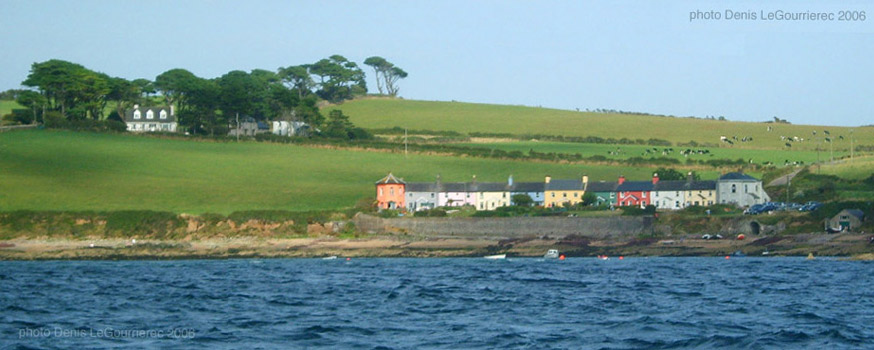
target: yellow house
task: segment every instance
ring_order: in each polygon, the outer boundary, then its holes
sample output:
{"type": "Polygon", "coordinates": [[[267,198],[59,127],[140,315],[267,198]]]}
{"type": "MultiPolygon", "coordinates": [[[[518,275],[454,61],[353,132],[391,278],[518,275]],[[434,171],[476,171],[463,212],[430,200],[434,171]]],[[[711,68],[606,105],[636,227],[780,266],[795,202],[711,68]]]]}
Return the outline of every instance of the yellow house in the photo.
{"type": "Polygon", "coordinates": [[[707,206],[717,204],[717,188],[715,181],[695,181],[686,183],[686,190],[684,194],[686,207],[691,206],[707,206]]]}
{"type": "Polygon", "coordinates": [[[506,184],[502,183],[482,183],[477,187],[476,198],[476,210],[494,210],[497,208],[511,205],[511,196],[506,184]]]}
{"type": "Polygon", "coordinates": [[[589,177],[584,175],[580,180],[552,180],[550,176],[545,176],[545,190],[544,207],[561,207],[566,204],[573,205],[581,202],[585,191],[585,187],[589,177]]]}

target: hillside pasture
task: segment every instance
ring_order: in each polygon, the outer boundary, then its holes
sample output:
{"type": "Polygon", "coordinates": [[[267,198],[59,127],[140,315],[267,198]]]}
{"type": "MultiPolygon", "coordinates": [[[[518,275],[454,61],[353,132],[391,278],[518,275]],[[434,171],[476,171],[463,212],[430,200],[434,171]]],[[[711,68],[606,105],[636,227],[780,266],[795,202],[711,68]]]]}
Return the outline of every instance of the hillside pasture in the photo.
{"type": "MultiPolygon", "coordinates": [[[[541,153],[554,153],[579,154],[584,157],[597,156],[603,156],[608,159],[623,160],[634,157],[653,158],[663,157],[676,159],[684,163],[687,159],[696,160],[726,159],[731,160],[741,159],[761,165],[768,161],[779,168],[786,163],[802,162],[807,165],[819,161],[828,161],[832,154],[827,149],[821,152],[783,149],[777,150],[762,150],[722,147],[724,148],[692,147],[678,147],[606,144],[598,144],[542,141],[511,141],[509,142],[464,142],[454,144],[459,146],[474,147],[480,147],[508,151],[518,151],[528,154],[530,150],[541,153]],[[692,151],[687,157],[680,153],[688,149],[692,151]],[[697,153],[698,150],[705,150],[709,153],[697,153]],[[672,151],[666,151],[669,147],[672,151]]],[[[844,152],[833,152],[836,159],[849,154],[844,152]]]]}
{"type": "MultiPolygon", "coordinates": [[[[828,148],[824,140],[828,136],[834,140],[833,148],[838,151],[849,150],[851,129],[856,145],[874,145],[874,127],[840,127],[722,121],[691,118],[584,112],[520,106],[390,99],[363,99],[325,107],[324,112],[339,108],[357,125],[367,128],[384,128],[399,127],[417,130],[436,130],[461,132],[504,133],[516,135],[531,134],[565,136],[640,139],[646,140],[652,138],[667,140],[675,145],[692,141],[702,144],[709,143],[726,147],[746,149],[773,149],[814,150],[818,147],[828,148]],[[720,141],[723,136],[732,141],[733,145],[720,141]],[[752,138],[752,141],[742,142],[743,137],[752,138]]],[[[823,116],[822,120],[827,121],[829,116],[823,116]]],[[[762,117],[763,121],[771,118],[762,117]]]]}
{"type": "MultiPolygon", "coordinates": [[[[194,140],[161,138],[141,135],[84,133],[46,130],[0,132],[0,211],[21,210],[155,210],[197,214],[207,212],[227,214],[234,211],[272,209],[302,211],[353,207],[360,199],[374,196],[374,183],[390,171],[408,181],[419,182],[433,181],[438,173],[445,182],[468,181],[476,174],[478,181],[505,181],[511,173],[516,181],[542,181],[545,174],[557,178],[577,178],[586,173],[593,180],[614,181],[620,175],[643,181],[651,176],[653,168],[589,166],[462,157],[376,152],[251,142],[211,142],[194,140]]],[[[701,176],[713,179],[719,174],[708,172],[701,176]]]]}

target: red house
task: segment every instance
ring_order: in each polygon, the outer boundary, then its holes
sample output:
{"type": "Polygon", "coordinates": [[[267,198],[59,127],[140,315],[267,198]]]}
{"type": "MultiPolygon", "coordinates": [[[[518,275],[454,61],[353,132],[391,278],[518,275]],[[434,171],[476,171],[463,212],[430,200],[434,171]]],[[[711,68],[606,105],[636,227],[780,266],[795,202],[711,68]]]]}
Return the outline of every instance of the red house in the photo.
{"type": "Polygon", "coordinates": [[[617,206],[637,206],[642,208],[651,204],[651,193],[654,184],[658,182],[658,177],[654,176],[652,181],[626,181],[624,176],[620,176],[618,180],[618,185],[616,189],[617,195],[617,206]]]}
{"type": "Polygon", "coordinates": [[[401,179],[395,177],[390,173],[385,177],[376,182],[376,196],[379,209],[400,209],[405,208],[405,182],[401,179]]]}

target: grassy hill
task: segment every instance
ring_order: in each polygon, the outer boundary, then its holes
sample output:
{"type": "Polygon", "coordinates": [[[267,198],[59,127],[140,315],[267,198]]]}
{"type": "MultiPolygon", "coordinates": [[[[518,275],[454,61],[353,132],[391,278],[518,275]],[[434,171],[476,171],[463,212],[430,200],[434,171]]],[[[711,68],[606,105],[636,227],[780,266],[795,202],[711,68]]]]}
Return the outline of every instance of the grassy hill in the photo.
{"type": "MultiPolygon", "coordinates": [[[[780,136],[805,138],[804,142],[792,142],[792,150],[814,150],[818,147],[828,150],[830,146],[823,141],[827,129],[834,140],[834,150],[848,150],[850,146],[850,130],[852,129],[856,145],[874,145],[874,127],[858,127],[854,128],[762,123],[721,121],[687,118],[582,112],[531,107],[450,102],[418,101],[394,99],[364,99],[347,102],[341,105],[324,107],[326,110],[341,109],[355,124],[367,128],[388,128],[396,126],[419,130],[445,130],[466,133],[473,132],[575,136],[596,136],[606,138],[650,139],[654,138],[667,140],[675,144],[690,142],[718,144],[722,147],[742,149],[789,149],[780,136]],[[732,146],[720,142],[720,136],[753,137],[753,142],[737,142],[732,146]]],[[[828,121],[828,116],[823,116],[822,121],[828,121]]]]}
{"type": "Polygon", "coordinates": [[[1,117],[7,114],[11,113],[12,109],[16,109],[23,108],[23,107],[14,101],[8,100],[0,100],[0,117],[1,117]]]}
{"type": "MultiPolygon", "coordinates": [[[[374,182],[390,171],[408,181],[433,181],[436,174],[441,174],[444,181],[468,181],[474,173],[480,181],[504,181],[511,173],[516,181],[541,181],[547,173],[555,178],[576,178],[585,172],[594,180],[613,180],[621,174],[633,179],[650,178],[653,168],[590,166],[427,155],[405,155],[396,153],[358,151],[250,142],[210,142],[179,139],[166,139],[136,135],[83,133],[45,130],[0,132],[0,211],[24,209],[41,210],[119,210],[132,209],[195,213],[213,212],[226,214],[234,211],[266,209],[302,210],[335,209],[353,206],[360,199],[374,196],[374,182]]],[[[711,172],[701,174],[707,178],[715,178],[717,174],[711,172]]]]}

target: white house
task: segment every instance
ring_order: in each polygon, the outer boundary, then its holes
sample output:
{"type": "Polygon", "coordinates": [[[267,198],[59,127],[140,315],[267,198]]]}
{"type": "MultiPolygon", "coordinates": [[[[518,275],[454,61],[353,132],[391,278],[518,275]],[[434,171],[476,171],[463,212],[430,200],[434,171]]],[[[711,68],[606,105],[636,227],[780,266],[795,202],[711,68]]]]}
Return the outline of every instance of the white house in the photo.
{"type": "Polygon", "coordinates": [[[155,106],[151,107],[141,107],[138,105],[134,105],[133,109],[129,110],[125,112],[124,121],[127,126],[127,130],[133,132],[176,132],[178,123],[172,107],[155,106]]]}

